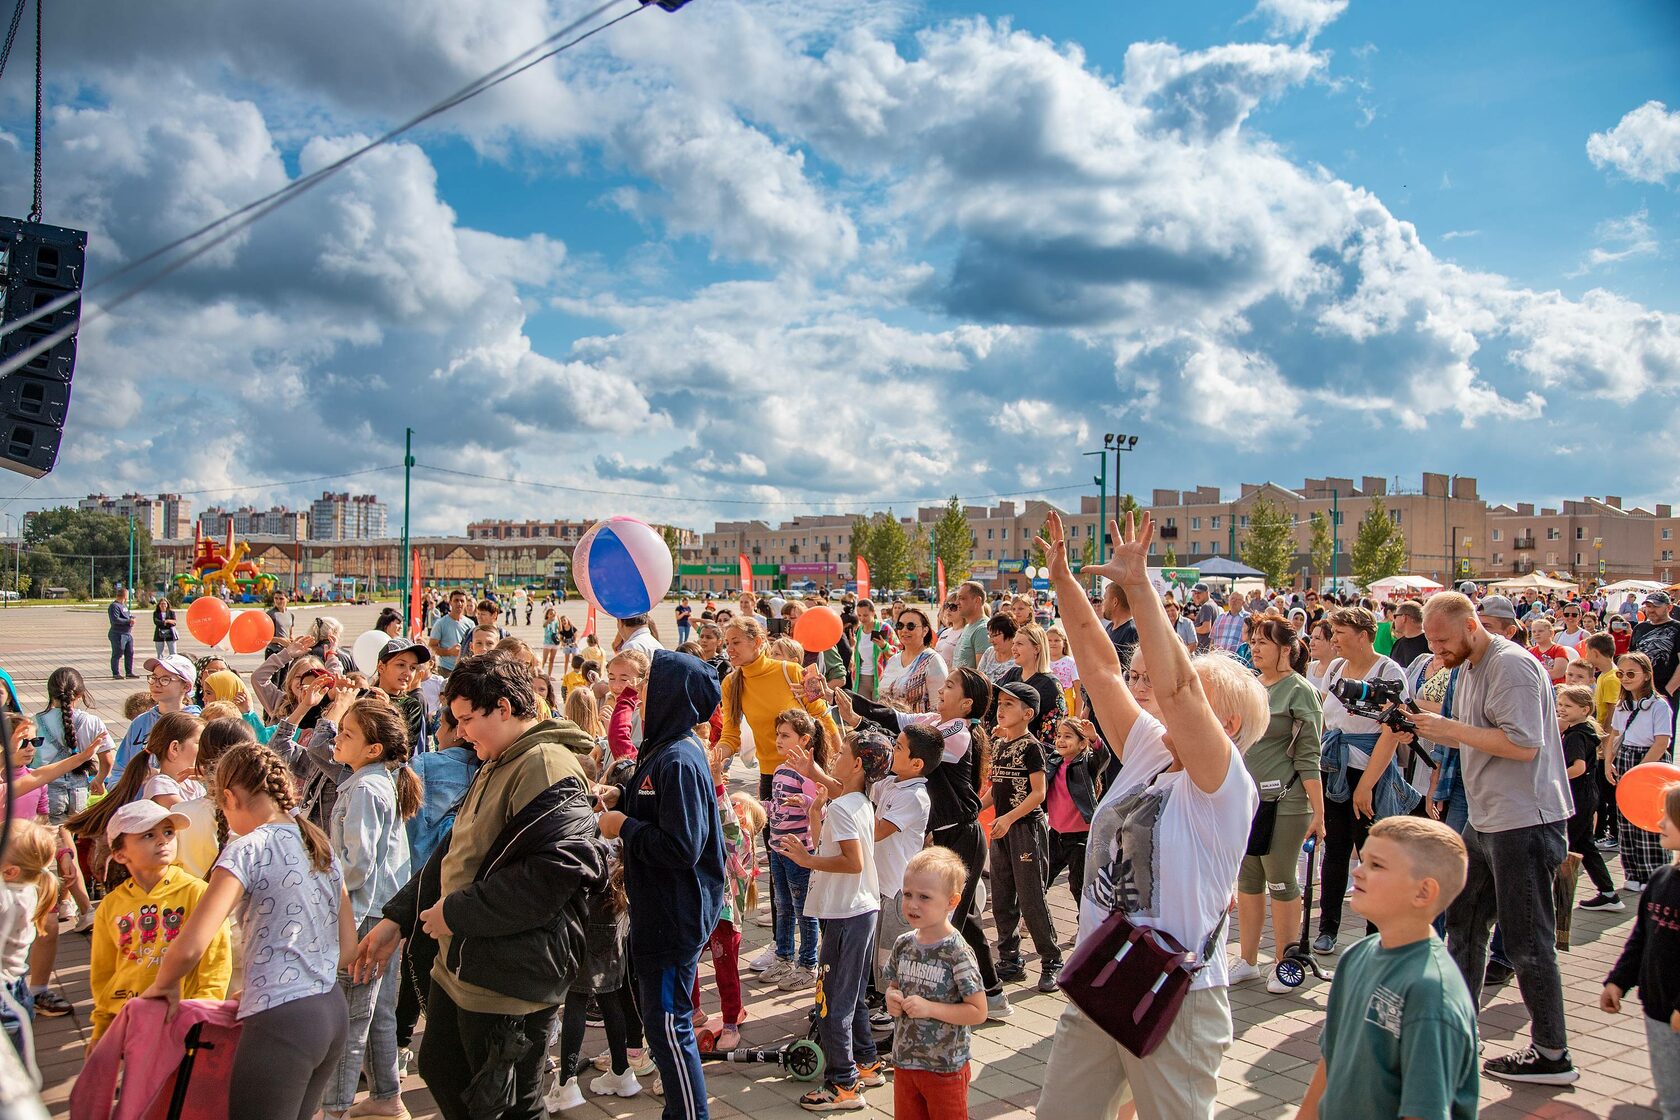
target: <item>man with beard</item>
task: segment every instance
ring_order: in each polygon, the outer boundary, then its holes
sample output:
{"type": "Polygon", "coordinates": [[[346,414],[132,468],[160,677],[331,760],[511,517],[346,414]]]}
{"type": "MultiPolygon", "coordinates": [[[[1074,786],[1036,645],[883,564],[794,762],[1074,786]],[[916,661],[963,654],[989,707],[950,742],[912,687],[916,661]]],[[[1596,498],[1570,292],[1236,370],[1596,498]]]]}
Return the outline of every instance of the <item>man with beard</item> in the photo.
{"type": "Polygon", "coordinates": [[[1680,622],[1672,618],[1672,601],[1667,591],[1650,592],[1642,602],[1646,620],[1634,626],[1630,646],[1631,651],[1644,653],[1652,661],[1654,685],[1663,696],[1672,702],[1676,689],[1680,684],[1680,622]]]}

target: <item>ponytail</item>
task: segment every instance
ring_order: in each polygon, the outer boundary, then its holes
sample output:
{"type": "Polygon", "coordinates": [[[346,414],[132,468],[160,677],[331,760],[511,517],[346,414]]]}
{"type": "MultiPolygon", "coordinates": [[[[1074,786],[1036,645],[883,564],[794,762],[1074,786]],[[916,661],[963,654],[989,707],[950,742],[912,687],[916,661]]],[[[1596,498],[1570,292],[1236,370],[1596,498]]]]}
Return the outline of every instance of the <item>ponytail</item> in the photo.
{"type": "Polygon", "coordinates": [[[78,700],[88,701],[88,696],[85,681],[79,671],[70,667],[61,667],[53,671],[48,678],[47,689],[49,704],[58,706],[63,714],[61,719],[66,758],[80,752],[74,717],[74,706],[78,700]]]}
{"type": "Polygon", "coordinates": [[[353,721],[366,740],[381,747],[382,751],[379,761],[391,772],[397,795],[399,815],[404,821],[413,817],[420,811],[423,798],[423,787],[419,778],[407,764],[409,759],[408,730],[406,721],[386,699],[371,697],[356,701],[345,715],[345,722],[353,721]]]}
{"type": "Polygon", "coordinates": [[[267,796],[280,811],[290,816],[297,826],[312,867],[319,874],[331,870],[333,859],[329,840],[322,830],[297,812],[298,800],[287,763],[267,746],[253,743],[238,745],[223,754],[218,762],[214,779],[217,790],[234,789],[246,797],[267,796]]]}

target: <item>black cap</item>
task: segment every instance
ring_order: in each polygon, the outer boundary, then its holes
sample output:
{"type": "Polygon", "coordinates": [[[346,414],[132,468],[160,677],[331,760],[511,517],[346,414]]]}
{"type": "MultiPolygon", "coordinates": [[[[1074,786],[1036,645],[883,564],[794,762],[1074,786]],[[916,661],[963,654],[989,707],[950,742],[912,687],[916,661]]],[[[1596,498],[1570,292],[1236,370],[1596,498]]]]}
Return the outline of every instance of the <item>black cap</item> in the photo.
{"type": "Polygon", "coordinates": [[[1034,718],[1039,714],[1040,700],[1038,692],[1030,685],[1022,681],[1014,681],[1000,685],[1000,691],[1007,693],[1027,708],[1034,718]]]}
{"type": "Polygon", "coordinates": [[[429,648],[423,643],[402,638],[392,638],[378,655],[378,661],[382,663],[399,654],[411,652],[417,654],[420,665],[431,662],[431,654],[429,648]]]}

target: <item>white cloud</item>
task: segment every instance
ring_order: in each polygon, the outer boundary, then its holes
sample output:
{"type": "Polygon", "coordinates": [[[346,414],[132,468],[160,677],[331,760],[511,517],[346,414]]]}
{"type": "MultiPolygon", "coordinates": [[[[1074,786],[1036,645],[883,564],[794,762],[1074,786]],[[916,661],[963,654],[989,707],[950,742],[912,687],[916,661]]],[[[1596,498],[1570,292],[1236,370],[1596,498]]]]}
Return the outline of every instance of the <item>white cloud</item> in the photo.
{"type": "Polygon", "coordinates": [[[1298,36],[1310,41],[1346,10],[1349,0],[1260,0],[1250,18],[1261,18],[1266,21],[1272,34],[1279,36],[1298,36]]]}
{"type": "Polygon", "coordinates": [[[1642,209],[1625,217],[1602,222],[1595,230],[1595,238],[1601,243],[1589,251],[1578,270],[1569,275],[1574,276],[1582,275],[1596,268],[1630,259],[1657,254],[1658,244],[1648,220],[1648,210],[1642,209]]]}
{"type": "Polygon", "coordinates": [[[1588,156],[1597,168],[1611,167],[1629,178],[1642,182],[1659,183],[1680,171],[1680,110],[1670,111],[1661,101],[1651,100],[1626,114],[1612,130],[1591,134],[1586,146],[1588,156]]]}

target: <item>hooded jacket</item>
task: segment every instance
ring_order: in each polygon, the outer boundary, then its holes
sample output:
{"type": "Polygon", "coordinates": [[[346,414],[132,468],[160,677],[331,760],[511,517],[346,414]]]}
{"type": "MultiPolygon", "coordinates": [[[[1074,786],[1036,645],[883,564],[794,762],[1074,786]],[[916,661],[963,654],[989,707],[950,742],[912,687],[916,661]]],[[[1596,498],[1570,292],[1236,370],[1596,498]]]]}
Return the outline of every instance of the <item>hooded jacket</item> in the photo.
{"type": "Polygon", "coordinates": [[[447,974],[440,982],[461,1007],[490,1014],[526,1014],[520,1005],[554,1006],[561,1002],[582,962],[588,905],[587,890],[606,877],[605,847],[599,836],[586,783],[578,776],[565,775],[516,806],[520,788],[549,763],[574,772],[578,767],[568,743],[584,734],[568,721],[552,720],[538,723],[499,758],[479,769],[462,800],[454,830],[437,845],[423,869],[383,907],[383,916],[399,924],[419,957],[443,953],[432,975],[447,974]],[[444,865],[470,817],[497,810],[503,799],[510,814],[484,850],[469,883],[451,892],[444,903],[444,917],[451,933],[439,943],[425,935],[417,918],[441,897],[444,865]]]}
{"type": "Polygon", "coordinates": [[[695,959],[715,928],[724,903],[725,855],[715,789],[706,756],[692,728],[707,721],[720,702],[720,686],[709,665],[689,655],[662,650],[654,655],[649,676],[643,740],[629,788],[629,804],[619,807],[627,815],[621,830],[625,885],[632,913],[638,918],[631,926],[631,953],[643,967],[658,969],[695,959]]]}

